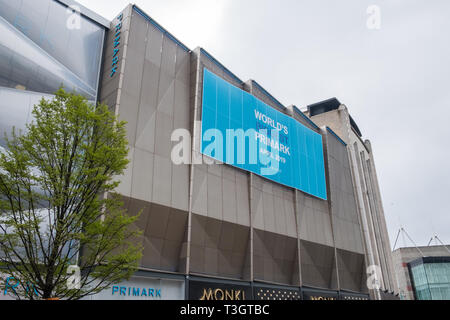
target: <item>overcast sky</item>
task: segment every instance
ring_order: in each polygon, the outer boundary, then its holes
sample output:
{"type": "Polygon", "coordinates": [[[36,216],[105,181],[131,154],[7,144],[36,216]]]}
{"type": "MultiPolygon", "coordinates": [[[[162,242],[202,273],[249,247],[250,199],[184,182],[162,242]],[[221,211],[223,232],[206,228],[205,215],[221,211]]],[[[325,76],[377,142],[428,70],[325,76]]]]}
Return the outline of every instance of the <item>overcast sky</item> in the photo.
{"type": "MultiPolygon", "coordinates": [[[[418,245],[427,245],[432,236],[437,234],[444,243],[450,244],[450,150],[448,140],[450,133],[450,0],[339,0],[135,0],[136,4],[192,50],[200,45],[243,80],[254,79],[285,105],[294,104],[301,107],[336,96],[347,107],[367,140],[371,139],[392,247],[400,226],[404,227],[418,245]],[[381,15],[380,29],[368,29],[367,22],[371,15],[366,12],[370,5],[378,5],[381,15]]],[[[111,20],[128,4],[128,0],[78,0],[81,4],[111,20]]],[[[401,237],[397,246],[405,244],[401,237]]],[[[407,239],[405,245],[412,246],[407,239]]]]}

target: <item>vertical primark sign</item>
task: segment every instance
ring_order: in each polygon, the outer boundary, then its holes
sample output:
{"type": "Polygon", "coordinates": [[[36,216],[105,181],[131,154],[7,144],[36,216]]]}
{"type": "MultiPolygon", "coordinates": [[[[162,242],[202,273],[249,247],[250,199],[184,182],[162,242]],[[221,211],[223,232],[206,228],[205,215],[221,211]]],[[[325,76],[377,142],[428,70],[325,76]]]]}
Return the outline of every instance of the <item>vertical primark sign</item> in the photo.
{"type": "Polygon", "coordinates": [[[236,87],[204,68],[202,120],[202,142],[201,151],[205,155],[219,161],[259,175],[280,184],[297,189],[321,199],[327,200],[324,158],[322,136],[303,125],[296,120],[274,109],[252,95],[236,87]]]}
{"type": "Polygon", "coordinates": [[[113,45],[113,51],[111,69],[112,67],[110,77],[112,77],[116,74],[119,64],[119,57],[120,47],[119,49],[120,44],[122,27],[123,16],[122,12],[117,18],[118,21],[115,27],[115,31],[113,45]]]}

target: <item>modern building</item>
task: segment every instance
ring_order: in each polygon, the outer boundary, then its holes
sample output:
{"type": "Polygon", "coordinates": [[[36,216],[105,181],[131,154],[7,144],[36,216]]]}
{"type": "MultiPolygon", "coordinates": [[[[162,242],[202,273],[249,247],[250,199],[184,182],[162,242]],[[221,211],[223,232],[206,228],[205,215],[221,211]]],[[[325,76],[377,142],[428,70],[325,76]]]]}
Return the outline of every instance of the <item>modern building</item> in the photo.
{"type": "Polygon", "coordinates": [[[0,55],[0,130],[9,131],[12,126],[21,127],[30,119],[30,108],[42,96],[50,96],[61,83],[95,101],[107,103],[121,119],[127,121],[130,163],[118,189],[130,214],[143,212],[136,226],[142,230],[144,250],[139,272],[129,281],[119,284],[91,299],[201,299],[205,300],[294,299],[334,300],[377,299],[395,297],[397,290],[379,188],[370,143],[362,140],[359,130],[345,107],[335,99],[310,106],[305,113],[294,105],[285,106],[254,80],[243,81],[202,48],[190,49],[135,5],[128,5],[111,23],[71,1],[40,0],[11,2],[0,0],[0,55]],[[67,20],[73,12],[66,8],[76,4],[81,11],[81,28],[70,29],[67,20]],[[367,267],[380,266],[380,287],[368,286],[367,267]]]}
{"type": "Polygon", "coordinates": [[[434,246],[408,247],[396,249],[393,253],[394,265],[399,288],[400,296],[402,300],[450,300],[450,250],[448,246],[440,245],[434,246]]]}
{"type": "Polygon", "coordinates": [[[373,149],[369,140],[364,140],[361,131],[350,114],[346,106],[342,104],[335,98],[308,106],[307,114],[318,126],[329,126],[343,141],[347,147],[352,183],[354,191],[359,221],[363,235],[363,244],[367,266],[380,266],[380,290],[372,292],[380,300],[383,293],[399,293],[395,276],[387,227],[375,165],[373,149]]]}
{"type": "Polygon", "coordinates": [[[63,84],[67,87],[85,95],[89,100],[95,102],[98,98],[99,81],[105,35],[109,27],[109,22],[90,11],[75,4],[81,10],[81,15],[73,16],[74,12],[66,6],[74,4],[73,1],[24,0],[18,1],[0,0],[0,127],[2,131],[0,138],[0,145],[4,145],[4,131],[11,132],[13,125],[18,129],[23,129],[26,122],[30,119],[32,107],[43,97],[48,97],[52,94],[63,84]],[[70,24],[70,18],[77,18],[74,24],[70,24]]]}

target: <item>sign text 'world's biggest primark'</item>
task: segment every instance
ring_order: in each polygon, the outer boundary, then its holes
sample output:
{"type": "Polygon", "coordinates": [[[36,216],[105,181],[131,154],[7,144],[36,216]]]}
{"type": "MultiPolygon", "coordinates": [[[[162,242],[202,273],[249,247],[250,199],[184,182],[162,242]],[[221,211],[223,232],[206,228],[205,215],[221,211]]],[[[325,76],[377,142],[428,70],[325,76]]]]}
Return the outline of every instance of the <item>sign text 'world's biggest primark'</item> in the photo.
{"type": "Polygon", "coordinates": [[[202,120],[202,143],[201,150],[203,154],[216,160],[262,176],[277,183],[300,190],[321,199],[327,200],[323,147],[321,135],[303,125],[296,120],[274,109],[252,95],[234,86],[211,72],[204,68],[202,120]]]}

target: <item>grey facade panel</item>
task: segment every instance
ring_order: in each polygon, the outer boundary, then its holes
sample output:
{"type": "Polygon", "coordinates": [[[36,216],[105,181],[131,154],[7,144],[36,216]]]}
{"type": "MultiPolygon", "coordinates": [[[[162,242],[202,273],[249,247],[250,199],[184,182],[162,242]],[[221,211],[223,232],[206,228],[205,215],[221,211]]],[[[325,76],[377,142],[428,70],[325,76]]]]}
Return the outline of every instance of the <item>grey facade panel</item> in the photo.
{"type": "Polygon", "coordinates": [[[149,25],[147,37],[147,42],[152,45],[147,45],[145,59],[157,66],[161,66],[162,52],[162,46],[164,37],[162,33],[153,26],[149,25]]]}
{"type": "Polygon", "coordinates": [[[133,146],[135,145],[136,133],[138,114],[139,108],[139,98],[135,95],[130,94],[126,91],[122,90],[120,95],[119,112],[119,121],[126,121],[127,139],[130,145],[133,146]]]}
{"type": "Polygon", "coordinates": [[[207,180],[207,173],[205,168],[200,166],[196,166],[194,171],[192,193],[192,212],[201,215],[207,215],[208,208],[207,195],[207,187],[208,189],[207,180]]]}
{"type": "Polygon", "coordinates": [[[297,285],[298,271],[296,261],[298,261],[297,252],[297,242],[296,238],[287,237],[279,234],[258,230],[254,230],[254,239],[255,279],[265,281],[288,285],[297,285]]]}
{"type": "Polygon", "coordinates": [[[136,148],[134,149],[133,164],[133,174],[132,179],[131,194],[133,198],[149,202],[152,201],[153,187],[153,182],[154,156],[152,153],[136,148]]]}
{"type": "Polygon", "coordinates": [[[208,172],[207,179],[207,203],[208,217],[221,220],[223,219],[222,204],[223,196],[221,180],[221,177],[215,175],[208,172]]]}
{"type": "Polygon", "coordinates": [[[335,252],[334,247],[326,246],[302,240],[300,249],[301,255],[300,261],[301,261],[302,282],[303,286],[308,286],[320,288],[337,289],[337,279],[335,259],[335,252]]]}
{"type": "Polygon", "coordinates": [[[154,169],[153,194],[153,202],[169,206],[171,203],[171,196],[172,190],[171,186],[172,180],[171,181],[172,171],[172,165],[170,159],[162,157],[156,154],[155,155],[154,169]]]}
{"type": "Polygon", "coordinates": [[[334,246],[334,243],[332,235],[331,219],[328,207],[328,202],[314,198],[297,190],[297,200],[299,232],[299,237],[301,239],[329,246],[334,246]]]}
{"type": "Polygon", "coordinates": [[[339,271],[340,288],[343,290],[347,290],[355,292],[359,292],[368,293],[368,289],[366,284],[367,276],[366,278],[364,255],[338,249],[337,252],[337,260],[339,271]]]}
{"type": "Polygon", "coordinates": [[[192,259],[191,272],[197,274],[201,274],[213,276],[219,276],[240,279],[244,279],[245,259],[247,254],[249,237],[249,228],[226,222],[202,216],[194,215],[192,217],[192,247],[191,245],[192,259]]]}
{"type": "Polygon", "coordinates": [[[157,100],[157,94],[159,79],[158,67],[146,60],[145,59],[143,69],[142,88],[146,89],[141,91],[140,96],[139,112],[137,122],[136,137],[135,146],[150,152],[155,153],[155,140],[157,100]]]}
{"type": "Polygon", "coordinates": [[[336,244],[336,247],[341,249],[359,253],[364,253],[364,249],[362,240],[361,227],[359,221],[350,169],[348,153],[346,147],[331,134],[327,134],[327,152],[328,160],[329,186],[331,197],[331,206],[332,220],[336,244]]]}
{"type": "MultiPolygon", "coordinates": [[[[120,185],[119,190],[123,190],[131,197],[188,211],[189,169],[188,165],[174,166],[170,158],[172,146],[171,135],[175,124],[174,113],[175,107],[187,109],[189,98],[189,93],[185,84],[178,80],[175,72],[177,56],[180,60],[178,78],[185,79],[189,77],[189,66],[182,61],[189,61],[189,54],[184,51],[178,51],[176,45],[145,19],[128,7],[124,12],[123,25],[120,51],[124,58],[120,65],[124,72],[115,74],[112,80],[106,71],[103,83],[108,83],[104,92],[109,93],[116,84],[118,92],[117,98],[119,119],[127,121],[127,136],[132,152],[130,169],[125,173],[132,176],[121,177],[124,181],[124,186],[120,185]],[[179,106],[175,106],[176,96],[178,101],[184,101],[179,106]],[[131,32],[126,33],[128,24],[131,32]],[[130,187],[130,192],[126,191],[130,187]]],[[[188,112],[178,112],[175,123],[181,127],[188,127],[190,116],[188,112]]],[[[167,244],[167,252],[171,252],[172,248],[167,244]]],[[[112,38],[112,31],[108,38],[112,38]]],[[[104,64],[108,63],[107,57],[104,64]]],[[[113,21],[112,26],[117,22],[113,21]]]]}
{"type": "Polygon", "coordinates": [[[189,195],[189,188],[186,186],[189,186],[189,166],[185,165],[172,165],[172,191],[171,206],[178,209],[188,211],[189,205],[188,201],[189,195]]]}

